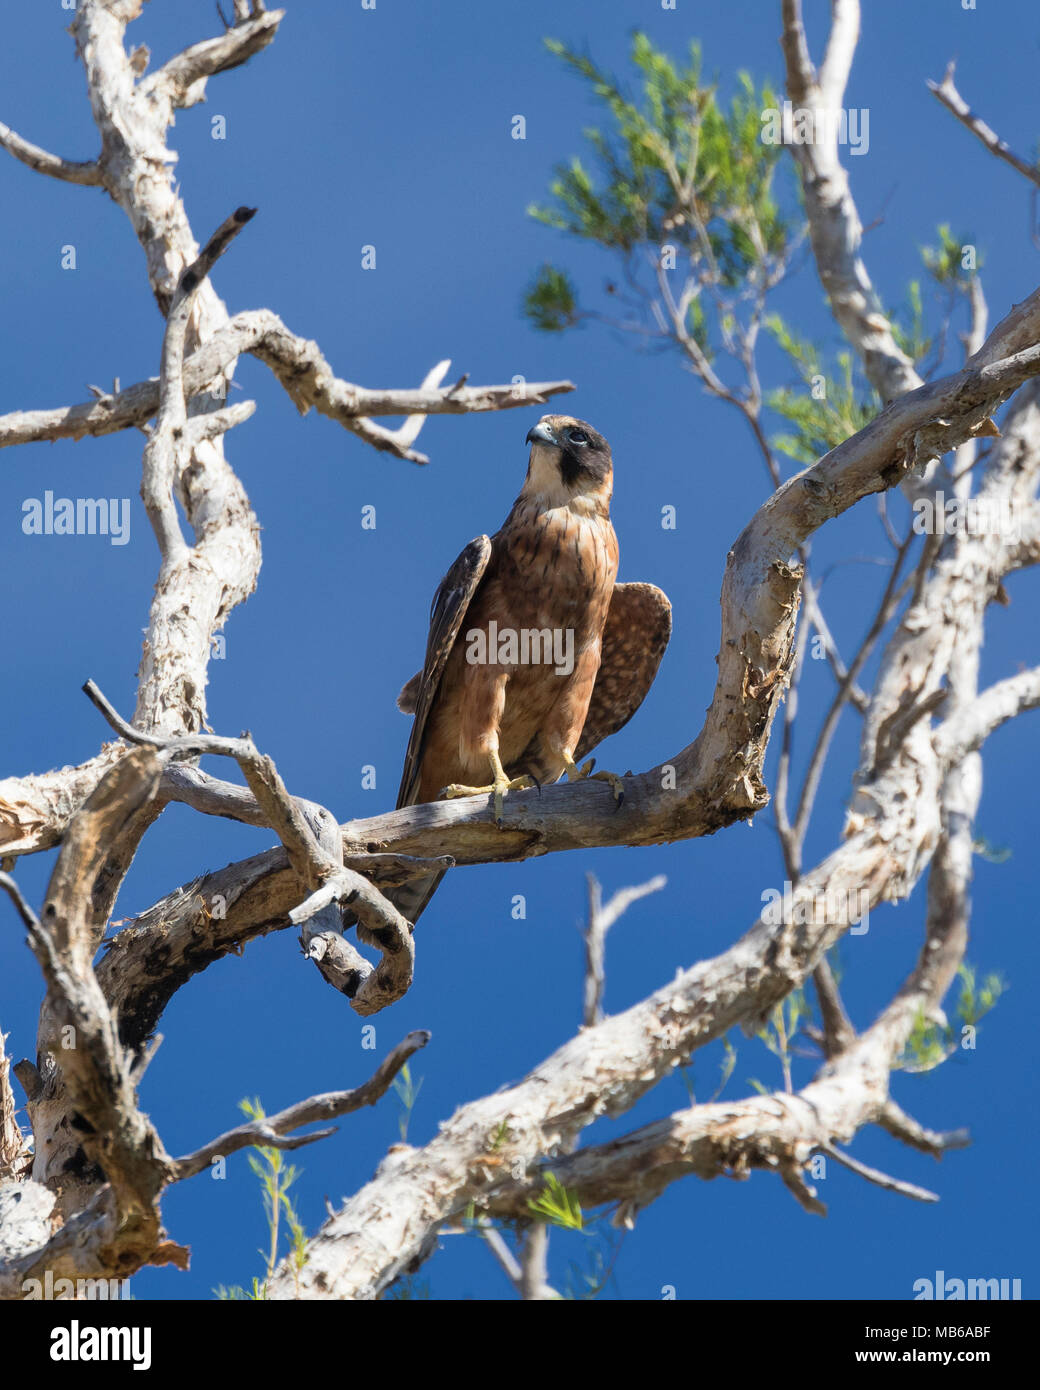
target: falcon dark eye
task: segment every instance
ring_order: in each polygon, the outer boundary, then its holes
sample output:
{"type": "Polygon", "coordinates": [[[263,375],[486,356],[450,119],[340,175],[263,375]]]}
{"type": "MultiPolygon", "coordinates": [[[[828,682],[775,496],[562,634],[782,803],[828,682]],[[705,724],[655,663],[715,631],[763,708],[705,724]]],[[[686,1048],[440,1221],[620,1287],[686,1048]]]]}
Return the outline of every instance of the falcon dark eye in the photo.
{"type": "Polygon", "coordinates": [[[576,445],[585,445],[589,442],[587,434],[583,430],[577,429],[569,429],[567,435],[569,442],[576,445]]]}

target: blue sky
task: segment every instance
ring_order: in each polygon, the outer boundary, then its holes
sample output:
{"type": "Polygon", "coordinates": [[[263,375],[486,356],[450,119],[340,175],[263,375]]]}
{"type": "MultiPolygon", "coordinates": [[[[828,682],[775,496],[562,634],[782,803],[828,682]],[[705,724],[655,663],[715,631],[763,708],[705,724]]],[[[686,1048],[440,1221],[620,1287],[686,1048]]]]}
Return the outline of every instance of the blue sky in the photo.
{"type": "MultiPolygon", "coordinates": [[[[248,65],[210,81],[208,104],[181,113],[169,137],[190,219],[200,241],[240,203],[260,209],[213,277],[230,310],[270,307],[297,333],[317,340],[340,376],[368,385],[411,385],[443,356],[475,383],[571,377],[579,388],[563,405],[597,425],[613,444],[622,577],[661,584],[675,608],[674,639],[646,705],[599,756],[602,767],[644,769],[682,748],[698,730],[715,681],[719,587],[728,548],[767,490],[748,429],[669,358],[594,326],[553,338],[536,333],[520,315],[521,292],[543,260],[565,266],[594,301],[610,259],[544,228],[524,214],[600,114],[585,88],[542,48],[544,36],[562,37],[621,74],[635,27],[678,56],[695,36],[725,92],[740,68],[780,84],[779,5],[758,0],[719,7],[533,0],[501,11],[476,0],[380,0],[374,12],[351,0],[292,2],[275,44],[248,65]],[[377,270],[361,270],[361,245],[377,246],[377,270]],[[526,116],[527,140],[509,138],[513,115],[526,116]],[[227,140],[209,138],[215,114],[227,118],[227,140]],[[666,504],[677,507],[677,530],[659,526],[666,504]]],[[[633,907],[608,940],[606,1009],[619,1012],[693,961],[727,948],[757,916],[763,890],[784,881],[771,812],[710,838],[656,849],[619,849],[456,871],[417,927],[417,981],[407,998],[376,1018],[377,1052],[361,1050],[362,1020],[302,962],[293,932],[276,933],[192,980],[168,1008],[141,1098],[172,1153],[185,1153],[235,1123],[243,1095],[277,1109],[306,1094],[356,1085],[410,1028],[434,1033],[412,1068],[423,1082],[407,1137],[422,1143],[459,1104],[520,1077],[574,1032],[580,1012],[584,873],[595,871],[606,891],[665,872],[667,890],[633,907]],[[515,893],[527,896],[526,921],[510,916],[515,893]]],[[[431,420],[421,436],[428,469],[380,456],[322,417],[301,418],[264,366],[243,359],[236,378],[258,411],[227,443],[264,530],[259,590],[228,622],[226,660],[210,664],[209,721],[221,733],[249,728],[293,789],[349,820],[393,806],[408,728],[393,699],[421,660],[430,595],[463,544],[502,522],[524,476],[526,432],[539,410],[431,420]],[[376,506],[377,530],[360,529],[365,504],[376,506]],[[376,789],[361,789],[364,764],[377,767],[376,789]]],[[[1024,1098],[1035,1031],[1029,998],[1036,807],[1020,774],[1040,752],[1040,721],[1027,715],[989,741],[977,834],[1012,853],[1000,866],[977,859],[970,961],[1011,986],[980,1032],[978,1047],[925,1077],[895,1077],[894,1096],[929,1127],[971,1127],[975,1146],[938,1164],[871,1130],[856,1138],[855,1155],[942,1194],[938,1206],[911,1204],[832,1166],[820,1189],[830,1216],[808,1217],[775,1179],[673,1185],[626,1237],[607,1298],[656,1298],[671,1284],[680,1298],[911,1298],[913,1281],[943,1268],[949,1275],[1021,1278],[1026,1298],[1036,1293],[1035,1109],[1024,1098]]],[[[1027,0],[963,7],[955,0],[870,4],[846,102],[870,110],[870,153],[849,161],[871,272],[886,304],[899,304],[939,221],[981,248],[992,323],[1037,286],[1025,183],[982,150],[924,88],[956,55],[961,91],[1023,156],[1035,153],[1039,17],[1027,0]]],[[[4,775],[87,759],[107,733],[78,688],[89,674],[128,713],[158,553],[138,495],[142,436],[134,433],[8,451],[0,475],[5,672],[0,702],[4,775]],[[50,488],[56,495],[131,498],[131,542],[21,534],[22,503],[50,488]]],[[[48,181],[6,157],[0,163],[0,302],[6,327],[0,411],[80,402],[89,383],[131,382],[156,373],[162,328],[130,223],[101,192],[48,181]],[[61,269],[60,247],[72,243],[77,269],[61,269]]],[[[63,11],[55,0],[9,15],[0,63],[0,120],[70,159],[93,156],[96,137],[63,11]]],[[[193,1251],[191,1271],[146,1270],[132,1281],[137,1298],[197,1298],[258,1273],[264,1234],[256,1182],[240,1154],[221,1183],[201,1176],[166,1195],[166,1227],[193,1251]]],[[[196,874],[267,847],[272,836],[172,807],[148,836],[126,884],[118,915],[131,916],[196,874]]],[[[299,1209],[308,1228],[368,1178],[399,1127],[393,1095],[297,1156],[299,1209]]],[[[824,589],[828,619],[849,654],[876,604],[886,546],[869,500],[817,538],[818,571],[839,559],[824,589]]],[[[854,1022],[866,1027],[909,968],[919,945],[922,888],[906,904],[872,913],[869,934],[842,943],[843,987],[854,1022]]],[[[31,1054],[41,981],[12,914],[1,906],[0,1021],[15,1057],[31,1054]]],[[[1036,662],[1036,575],[1010,579],[1011,607],[991,609],[982,676],[987,682],[1036,662]]],[[[510,1298],[506,1281],[478,1240],[449,1236],[422,1274],[433,1298],[510,1298]]],[[[210,0],[153,1],[130,32],[158,61],[215,30],[210,0]]],[[[836,844],[856,756],[857,720],[844,716],[806,849],[810,864],[836,844]]],[[[776,305],[828,354],[842,348],[810,261],[803,257],[776,305]]],[[[726,1097],[781,1083],[776,1062],[758,1042],[735,1036],[738,1058],[726,1097]]],[[[687,1092],[675,1076],[623,1118],[586,1132],[593,1143],[682,1107],[687,1092]]],[[[798,746],[803,757],[832,688],[827,672],[809,663],[798,746]]],[[[572,1263],[587,1268],[599,1238],[555,1235],[550,1273],[562,1286],[572,1263]]],[[[693,1058],[697,1095],[715,1090],[721,1047],[693,1058]]],[[[54,859],[21,861],[19,881],[38,902],[54,859]]],[[[766,385],[792,383],[790,367],[766,354],[766,385]]],[[[826,6],[809,4],[810,38],[819,54],[826,6]]]]}

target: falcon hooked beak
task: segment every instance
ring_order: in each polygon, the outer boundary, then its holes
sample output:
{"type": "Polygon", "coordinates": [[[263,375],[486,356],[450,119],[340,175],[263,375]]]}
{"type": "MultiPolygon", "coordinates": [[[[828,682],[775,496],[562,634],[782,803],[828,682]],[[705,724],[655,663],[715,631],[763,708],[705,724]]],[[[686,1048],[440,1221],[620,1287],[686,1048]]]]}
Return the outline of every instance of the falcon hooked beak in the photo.
{"type": "Polygon", "coordinates": [[[545,416],[527,432],[525,443],[535,444],[539,443],[553,447],[559,447],[559,442],[550,422],[550,417],[545,416]]]}

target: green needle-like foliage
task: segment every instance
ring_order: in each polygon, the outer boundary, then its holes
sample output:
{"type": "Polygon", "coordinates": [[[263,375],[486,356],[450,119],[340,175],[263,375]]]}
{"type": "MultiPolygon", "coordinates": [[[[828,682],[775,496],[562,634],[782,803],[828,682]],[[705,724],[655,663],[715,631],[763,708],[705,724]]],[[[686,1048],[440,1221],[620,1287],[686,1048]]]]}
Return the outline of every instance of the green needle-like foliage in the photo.
{"type": "MultiPolygon", "coordinates": [[[[974,967],[964,962],[958,971],[961,986],[956,1006],[957,1025],[942,1025],[919,1013],[898,1065],[902,1069],[916,1073],[929,1071],[942,1064],[963,1046],[966,1030],[975,1030],[979,1022],[995,1005],[1006,987],[998,975],[992,972],[979,984],[974,967]]],[[[969,1050],[974,1050],[974,1040],[969,1050]]]]}
{"type": "MultiPolygon", "coordinates": [[[[788,253],[788,228],[773,193],[773,176],[783,148],[762,142],[761,111],[778,103],[777,95],[767,83],[758,88],[747,73],[738,74],[736,91],[727,107],[719,100],[715,84],[703,80],[700,46],[692,43],[687,63],[676,63],[640,32],[633,37],[631,58],[640,80],[639,98],[632,97],[588,55],[575,52],[557,40],[546,40],[547,47],[591,86],[611,117],[609,128],[591,127],[584,132],[591,151],[586,161],[576,156],[555,167],[548,203],[532,205],[528,213],[546,225],[620,253],[627,262],[638,249],[654,264],[669,246],[674,250],[676,268],[719,290],[741,290],[751,276],[772,272],[788,253]]],[[[542,331],[560,331],[581,321],[574,286],[564,271],[548,264],[541,269],[524,296],[524,312],[542,331]]],[[[695,301],[688,312],[687,331],[706,349],[708,328],[703,307],[695,301]]]]}
{"type": "Polygon", "coordinates": [[[535,327],[543,332],[560,332],[579,323],[575,290],[570,277],[564,272],[547,263],[539,271],[524,296],[524,312],[535,327]]]}
{"type": "Polygon", "coordinates": [[[402,1108],[398,1123],[400,1138],[402,1142],[406,1141],[411,1115],[423,1083],[423,1078],[413,1079],[410,1069],[410,1065],[406,1062],[392,1083],[402,1108]]]}
{"type": "Polygon", "coordinates": [[[546,1174],[545,1187],[537,1197],[530,1199],[528,1204],[530,1211],[547,1223],[565,1229],[584,1230],[584,1219],[579,1201],[559,1180],[552,1172],[546,1174]]]}
{"type": "Polygon", "coordinates": [[[922,261],[935,280],[941,285],[954,284],[962,287],[975,275],[982,264],[981,256],[976,258],[975,268],[968,270],[963,266],[963,251],[965,246],[971,244],[970,238],[960,239],[952,235],[948,224],[940,224],[937,229],[938,245],[921,247],[922,261]]]}
{"type": "Polygon", "coordinates": [[[718,101],[715,85],[702,81],[700,45],[691,43],[689,63],[678,66],[641,32],[633,38],[632,60],[642,79],[642,104],[633,100],[589,56],[576,53],[555,39],[545,45],[588,82],[613,116],[614,129],[608,134],[594,127],[585,131],[598,167],[594,175],[577,157],[557,167],[550,189],[554,203],[530,208],[531,215],[548,225],[627,252],[642,243],[660,243],[680,237],[701,256],[699,225],[707,231],[711,252],[724,269],[724,284],[737,285],[763,251],[777,255],[785,245],[786,229],[770,188],[781,148],[761,142],[761,110],[777,104],[777,95],[767,84],[757,90],[748,73],[738,74],[738,89],[727,111],[718,101]]]}
{"type": "Polygon", "coordinates": [[[877,394],[867,388],[857,388],[851,354],[843,351],[837,355],[837,371],[826,370],[814,345],[796,335],[776,313],[766,318],[765,325],[802,379],[803,387],[781,387],[767,393],[767,405],[794,428],[773,438],[773,446],[801,464],[809,465],[864,427],[877,412],[879,405],[877,394]]]}
{"type": "MultiPolygon", "coordinates": [[[[268,1146],[258,1146],[255,1152],[247,1155],[250,1168],[259,1181],[268,1235],[268,1248],[259,1252],[265,1263],[264,1279],[254,1277],[249,1290],[237,1285],[229,1287],[221,1285],[214,1291],[220,1300],[266,1301],[268,1283],[278,1263],[281,1238],[281,1220],[283,1215],[289,1231],[288,1251],[294,1270],[298,1273],[306,1262],[306,1234],[294,1205],[288,1194],[300,1173],[295,1166],[287,1163],[282,1150],[268,1146]]],[[[265,1111],[259,1099],[243,1099],[238,1107],[252,1120],[265,1119],[265,1111]]]]}

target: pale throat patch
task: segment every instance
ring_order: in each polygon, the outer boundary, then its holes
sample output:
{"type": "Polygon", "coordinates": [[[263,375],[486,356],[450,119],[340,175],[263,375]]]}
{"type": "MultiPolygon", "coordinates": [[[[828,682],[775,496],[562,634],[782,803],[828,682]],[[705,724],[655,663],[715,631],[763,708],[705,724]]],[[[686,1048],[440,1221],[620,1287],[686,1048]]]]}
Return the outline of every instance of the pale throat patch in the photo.
{"type": "Polygon", "coordinates": [[[573,485],[565,484],[559,469],[560,451],[554,447],[534,442],[531,450],[529,474],[522,490],[522,496],[543,500],[546,508],[567,507],[577,515],[592,515],[600,509],[604,501],[609,500],[610,491],[604,492],[604,483],[594,478],[581,478],[573,485]]]}

